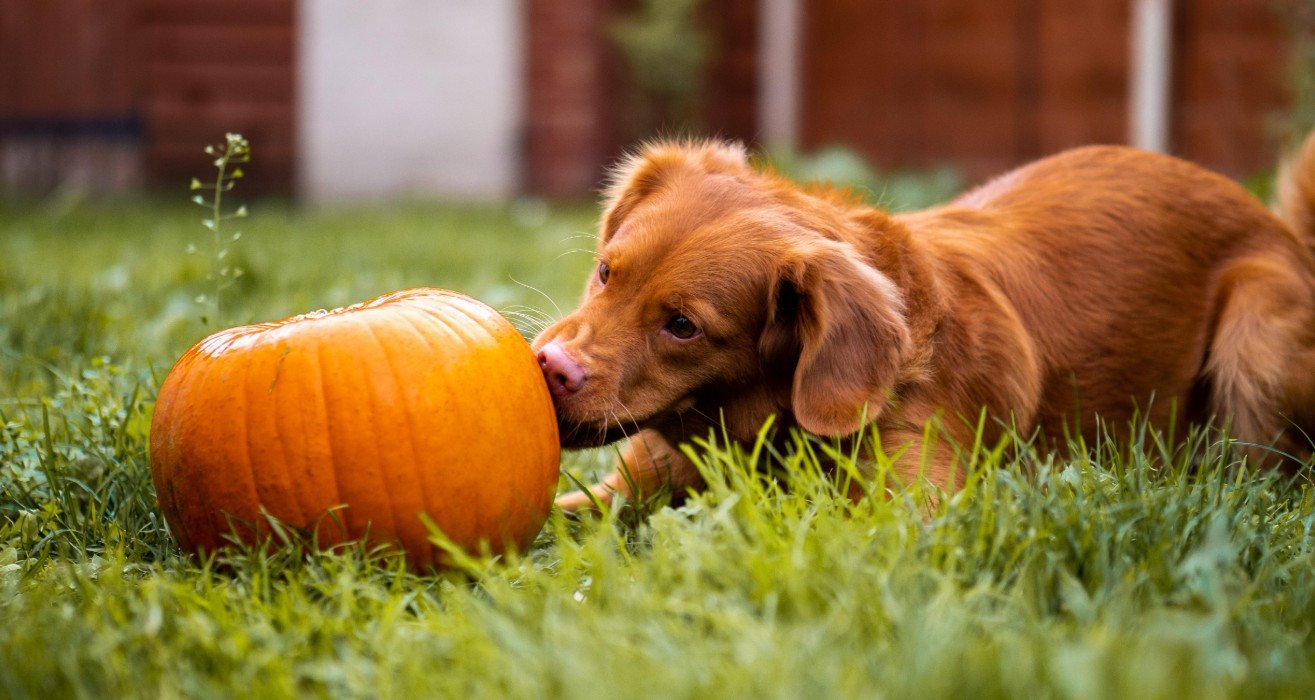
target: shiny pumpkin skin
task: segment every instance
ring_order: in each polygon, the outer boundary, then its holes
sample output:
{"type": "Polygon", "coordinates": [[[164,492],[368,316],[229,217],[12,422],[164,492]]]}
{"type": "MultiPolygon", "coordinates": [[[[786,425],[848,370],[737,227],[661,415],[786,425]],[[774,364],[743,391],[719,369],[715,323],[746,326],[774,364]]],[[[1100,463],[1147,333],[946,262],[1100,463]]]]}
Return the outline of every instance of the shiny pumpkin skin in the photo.
{"type": "Polygon", "coordinates": [[[283,523],[314,532],[322,547],[362,537],[401,545],[412,568],[424,569],[441,562],[420,515],[424,513],[453,541],[469,551],[527,547],[545,521],[557,481],[560,449],[551,398],[532,350],[518,332],[492,308],[456,292],[423,288],[395,292],[354,306],[221,331],[201,341],[180,359],[161,386],[151,425],[151,466],[160,506],[181,547],[190,552],[212,551],[228,542],[233,532],[248,542],[263,532],[263,510],[283,523]]]}

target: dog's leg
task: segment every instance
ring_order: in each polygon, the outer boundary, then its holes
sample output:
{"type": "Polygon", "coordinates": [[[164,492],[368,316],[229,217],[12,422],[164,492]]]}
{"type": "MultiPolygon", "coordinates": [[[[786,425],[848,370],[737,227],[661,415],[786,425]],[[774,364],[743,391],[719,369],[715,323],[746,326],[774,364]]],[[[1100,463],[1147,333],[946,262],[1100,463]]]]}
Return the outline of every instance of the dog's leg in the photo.
{"type": "Polygon", "coordinates": [[[1286,427],[1285,437],[1293,455],[1309,463],[1315,452],[1315,339],[1309,344],[1292,365],[1286,380],[1290,388],[1291,422],[1286,427]]]}
{"type": "Polygon", "coordinates": [[[1211,388],[1210,407],[1217,419],[1228,426],[1235,439],[1254,445],[1245,449],[1253,463],[1275,464],[1278,460],[1268,447],[1275,444],[1280,450],[1309,454],[1311,448],[1292,421],[1309,417],[1311,410],[1301,404],[1315,398],[1315,351],[1311,348],[1315,317],[1315,299],[1310,285],[1283,258],[1258,256],[1237,261],[1221,275],[1217,321],[1204,370],[1211,388]]]}
{"type": "Polygon", "coordinates": [[[686,489],[703,486],[702,477],[694,466],[681,452],[655,431],[645,429],[627,441],[615,470],[585,492],[576,491],[562,495],[555,501],[558,506],[568,512],[594,509],[594,500],[609,505],[617,493],[629,498],[640,498],[651,495],[664,486],[670,486],[674,495],[682,495],[686,489]]]}
{"type": "MultiPolygon", "coordinates": [[[[966,476],[959,467],[952,440],[935,429],[929,433],[913,427],[888,427],[880,431],[881,450],[885,458],[890,459],[894,480],[888,487],[898,489],[906,488],[923,480],[952,494],[964,484],[966,476]]],[[[872,486],[868,484],[852,484],[847,495],[856,501],[864,497],[867,489],[872,486]]],[[[938,501],[937,494],[928,490],[925,494],[924,505],[928,512],[934,511],[938,501]]],[[[870,479],[872,475],[863,474],[870,479]]]]}

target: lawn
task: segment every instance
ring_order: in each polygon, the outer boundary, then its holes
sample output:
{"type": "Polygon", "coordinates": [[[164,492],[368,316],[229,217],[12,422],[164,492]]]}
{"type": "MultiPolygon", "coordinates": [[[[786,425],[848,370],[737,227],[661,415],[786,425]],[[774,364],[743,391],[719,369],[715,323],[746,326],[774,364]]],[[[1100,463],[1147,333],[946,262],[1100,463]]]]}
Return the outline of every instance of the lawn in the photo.
{"type": "MultiPolygon", "coordinates": [[[[298,547],[232,553],[203,564],[179,554],[161,520],[148,474],[148,428],[156,388],[174,359],[216,324],[263,320],[350,303],[406,286],[435,285],[469,293],[502,310],[530,334],[537,318],[573,304],[591,261],[592,207],[426,205],[314,210],[256,201],[226,259],[247,271],[225,294],[219,316],[197,296],[213,294],[208,254],[210,239],[195,208],[145,200],[101,204],[68,198],[37,202],[0,201],[0,696],[175,696],[744,697],[1169,697],[1308,696],[1315,692],[1315,496],[1306,483],[1239,468],[1220,435],[1198,434],[1180,445],[1145,430],[1127,444],[1094,444],[1086,457],[1065,460],[1026,448],[975,451],[970,485],[927,520],[911,495],[851,504],[817,461],[832,445],[800,438],[786,455],[706,443],[694,448],[713,486],[676,510],[655,502],[627,505],[596,519],[574,520],[555,513],[530,552],[496,561],[472,560],[444,575],[416,576],[378,552],[314,553],[298,547]]],[[[606,451],[565,456],[565,468],[587,477],[608,457],[606,451]]]]}

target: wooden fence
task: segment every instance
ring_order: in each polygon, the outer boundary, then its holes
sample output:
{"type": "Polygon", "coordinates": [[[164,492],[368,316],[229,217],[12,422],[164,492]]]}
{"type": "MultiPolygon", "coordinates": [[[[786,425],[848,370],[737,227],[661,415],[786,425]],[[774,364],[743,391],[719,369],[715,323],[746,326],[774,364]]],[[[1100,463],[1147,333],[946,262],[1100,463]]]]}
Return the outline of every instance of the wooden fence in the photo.
{"type": "MultiPolygon", "coordinates": [[[[1130,11],[1126,0],[926,0],[894,2],[861,2],[854,0],[814,0],[808,4],[804,54],[803,139],[807,146],[848,143],[881,165],[910,167],[953,161],[978,177],[1081,143],[1122,143],[1127,135],[1130,11]]],[[[1289,38],[1273,0],[1175,0],[1171,142],[1173,152],[1236,175],[1248,174],[1273,163],[1276,141],[1268,124],[1285,105],[1289,38]]]]}
{"type": "Polygon", "coordinates": [[[295,153],[295,0],[5,0],[0,5],[0,183],[40,189],[68,182],[93,189],[120,190],[137,185],[184,186],[191,176],[204,173],[207,164],[201,150],[205,144],[222,140],[225,130],[241,131],[254,143],[256,163],[245,186],[254,190],[287,191],[293,185],[295,153]]]}

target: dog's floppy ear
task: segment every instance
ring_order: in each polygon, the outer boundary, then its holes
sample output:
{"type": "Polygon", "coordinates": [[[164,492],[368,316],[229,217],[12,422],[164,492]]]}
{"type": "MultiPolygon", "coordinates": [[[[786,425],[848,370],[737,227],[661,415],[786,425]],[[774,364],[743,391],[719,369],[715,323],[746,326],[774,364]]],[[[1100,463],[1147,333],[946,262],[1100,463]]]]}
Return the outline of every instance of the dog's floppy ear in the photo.
{"type": "Polygon", "coordinates": [[[779,352],[784,348],[797,348],[798,359],[792,384],[792,410],[799,425],[813,434],[839,436],[856,432],[867,421],[873,420],[884,409],[910,342],[902,298],[892,280],[860,260],[851,245],[828,240],[812,242],[784,259],[775,287],[771,290],[770,313],[762,344],[766,352],[779,352]]]}
{"type": "Polygon", "coordinates": [[[747,154],[744,147],[737,143],[714,141],[699,142],[657,142],[643,146],[636,152],[626,156],[614,167],[604,194],[604,212],[601,224],[601,240],[605,242],[611,239],[624,220],[642,200],[654,193],[672,173],[682,168],[707,172],[732,172],[747,167],[747,154]]]}

